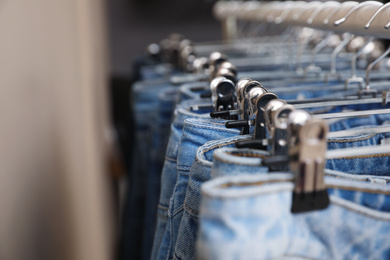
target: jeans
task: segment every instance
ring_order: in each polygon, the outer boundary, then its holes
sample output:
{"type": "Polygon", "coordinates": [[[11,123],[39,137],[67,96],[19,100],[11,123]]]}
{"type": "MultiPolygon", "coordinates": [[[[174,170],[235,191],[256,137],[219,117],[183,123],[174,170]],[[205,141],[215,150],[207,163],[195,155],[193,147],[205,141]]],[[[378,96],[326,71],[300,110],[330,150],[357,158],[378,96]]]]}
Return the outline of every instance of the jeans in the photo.
{"type": "MultiPolygon", "coordinates": [[[[293,175],[288,173],[266,174],[219,177],[202,185],[202,199],[199,218],[200,226],[197,247],[198,259],[228,260],[233,259],[382,259],[390,259],[390,248],[388,231],[390,227],[390,185],[369,183],[358,178],[354,179],[353,175],[345,179],[330,177],[325,178],[331,203],[325,210],[296,214],[290,213],[293,187],[293,175]]],[[[378,178],[388,183],[389,179],[378,178]]]]}
{"type": "Polygon", "coordinates": [[[123,255],[125,259],[135,258],[139,260],[142,256],[143,230],[145,223],[146,195],[150,156],[152,148],[152,126],[158,123],[154,119],[159,110],[160,105],[158,97],[161,91],[170,87],[169,81],[162,79],[158,79],[139,82],[135,83],[132,89],[133,104],[135,132],[133,144],[131,148],[133,156],[132,160],[131,171],[127,179],[128,183],[124,212],[123,232],[124,234],[123,240],[124,242],[123,255]]]}
{"type": "Polygon", "coordinates": [[[183,211],[183,205],[187,187],[189,171],[195,157],[197,148],[209,141],[216,140],[239,135],[239,130],[235,129],[227,129],[225,126],[225,120],[201,119],[186,119],[183,130],[177,155],[177,172],[172,171],[172,178],[175,172],[177,174],[172,196],[169,202],[168,219],[163,237],[162,238],[158,254],[156,259],[172,259],[179,227],[183,211]]]}
{"type": "MultiPolygon", "coordinates": [[[[196,259],[195,245],[198,227],[198,216],[200,200],[200,186],[212,177],[232,175],[268,173],[268,168],[261,165],[262,158],[269,154],[263,151],[247,149],[232,149],[226,148],[215,151],[214,157],[205,151],[210,151],[209,147],[221,147],[225,140],[212,142],[207,144],[198,149],[196,159],[191,169],[189,182],[186,195],[184,212],[180,226],[180,229],[175,250],[175,259],[196,259]],[[198,164],[198,160],[203,162],[198,164]],[[211,163],[213,157],[215,160],[211,163]]],[[[351,174],[364,174],[366,169],[371,169],[371,175],[386,175],[390,172],[387,167],[390,163],[390,157],[380,157],[354,158],[336,159],[327,161],[326,168],[340,171],[347,170],[351,174]],[[377,165],[383,165],[381,168],[377,165]]],[[[328,140],[328,149],[337,149],[351,147],[379,144],[384,140],[390,138],[390,133],[381,133],[373,135],[362,135],[331,139],[328,140]]]]}
{"type": "Polygon", "coordinates": [[[153,116],[152,122],[150,122],[151,134],[152,139],[151,142],[151,149],[149,157],[149,166],[147,171],[146,182],[144,224],[143,230],[142,257],[144,259],[150,259],[153,243],[154,234],[156,225],[157,210],[159,198],[161,182],[161,173],[165,157],[164,155],[168,141],[169,132],[172,114],[177,98],[177,87],[169,87],[161,92],[158,98],[159,104],[159,108],[153,116]]]}
{"type": "Polygon", "coordinates": [[[161,176],[161,186],[158,206],[157,209],[157,226],[156,226],[151,259],[156,259],[166,227],[168,219],[168,213],[169,201],[172,196],[177,177],[177,155],[185,119],[190,118],[202,118],[206,119],[209,118],[209,111],[198,111],[199,113],[189,111],[189,106],[196,104],[202,104],[206,101],[198,100],[188,100],[177,105],[174,114],[174,120],[170,127],[170,131],[169,138],[164,160],[161,176]]]}
{"type": "MultiPolygon", "coordinates": [[[[179,232],[176,245],[174,258],[183,260],[186,259],[195,259],[195,244],[197,232],[197,216],[199,211],[200,195],[200,188],[202,183],[210,179],[213,154],[215,150],[221,147],[234,147],[235,143],[244,140],[249,140],[253,137],[250,135],[244,135],[215,141],[211,141],[200,147],[197,151],[194,163],[192,165],[190,172],[190,176],[185,196],[183,216],[181,220],[179,232]]],[[[259,171],[268,172],[268,167],[257,167],[259,171]]],[[[269,154],[267,152],[259,151],[257,152],[263,155],[269,154]]]]}

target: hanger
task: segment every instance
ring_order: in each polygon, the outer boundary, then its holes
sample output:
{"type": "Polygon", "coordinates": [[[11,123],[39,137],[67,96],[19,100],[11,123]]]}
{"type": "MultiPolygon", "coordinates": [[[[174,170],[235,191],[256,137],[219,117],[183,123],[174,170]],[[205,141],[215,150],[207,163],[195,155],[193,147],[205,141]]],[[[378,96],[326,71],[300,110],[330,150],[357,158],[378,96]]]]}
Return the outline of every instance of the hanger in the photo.
{"type": "Polygon", "coordinates": [[[327,138],[329,130],[327,123],[321,119],[311,117],[306,111],[300,110],[294,110],[289,113],[287,123],[287,135],[286,142],[288,146],[287,154],[263,159],[263,164],[270,167],[282,164],[288,164],[291,171],[294,175],[294,188],[292,196],[292,204],[291,211],[295,213],[310,212],[308,211],[319,210],[327,208],[329,204],[329,198],[324,180],[324,173],[325,163],[327,159],[342,159],[346,157],[353,157],[365,155],[375,156],[390,152],[390,145],[378,145],[366,147],[350,148],[331,150],[327,151],[327,138]]]}

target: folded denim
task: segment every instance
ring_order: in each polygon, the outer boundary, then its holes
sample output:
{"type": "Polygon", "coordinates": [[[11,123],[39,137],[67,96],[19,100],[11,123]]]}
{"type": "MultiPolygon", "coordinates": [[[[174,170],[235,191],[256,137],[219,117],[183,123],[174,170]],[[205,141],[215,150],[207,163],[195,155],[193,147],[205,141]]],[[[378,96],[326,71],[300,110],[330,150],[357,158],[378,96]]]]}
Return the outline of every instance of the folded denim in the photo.
{"type": "Polygon", "coordinates": [[[199,217],[200,226],[197,244],[197,253],[198,259],[228,260],[233,259],[383,259],[390,259],[390,247],[388,231],[390,227],[390,184],[389,177],[357,176],[335,172],[331,172],[332,177],[327,176],[325,180],[330,198],[330,205],[323,210],[297,214],[291,214],[291,206],[293,186],[293,175],[289,173],[280,173],[218,177],[202,185],[202,198],[199,217]],[[367,180],[379,179],[372,182],[367,180]]]}
{"type": "MultiPolygon", "coordinates": [[[[189,182],[184,205],[184,213],[180,225],[180,229],[175,250],[175,259],[195,259],[195,244],[198,227],[198,216],[200,200],[200,186],[205,182],[211,179],[211,177],[232,175],[268,173],[268,168],[261,165],[262,159],[269,154],[263,151],[247,149],[232,149],[226,148],[215,151],[213,158],[208,151],[212,147],[219,147],[225,140],[211,142],[203,146],[198,149],[196,159],[191,169],[189,182]],[[211,162],[214,157],[213,163],[211,162]]],[[[381,176],[385,176],[390,175],[390,170],[385,166],[390,164],[390,154],[381,156],[369,156],[361,158],[348,158],[333,160],[328,160],[326,166],[335,170],[343,170],[348,169],[348,173],[364,175],[368,171],[374,175],[381,176]],[[384,165],[379,168],[378,165],[384,165]]],[[[363,135],[330,139],[328,142],[328,149],[336,149],[368,145],[379,144],[390,137],[390,133],[381,133],[373,135],[363,135]]]]}

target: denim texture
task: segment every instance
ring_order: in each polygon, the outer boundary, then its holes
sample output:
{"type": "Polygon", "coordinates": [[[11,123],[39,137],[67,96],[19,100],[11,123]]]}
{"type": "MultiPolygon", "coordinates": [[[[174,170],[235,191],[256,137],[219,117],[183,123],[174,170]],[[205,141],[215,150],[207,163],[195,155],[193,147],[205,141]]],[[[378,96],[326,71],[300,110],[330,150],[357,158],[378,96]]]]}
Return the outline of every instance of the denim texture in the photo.
{"type": "MultiPolygon", "coordinates": [[[[363,175],[368,174],[376,176],[390,176],[390,168],[388,167],[390,164],[390,150],[388,154],[381,154],[373,156],[368,155],[357,157],[347,157],[338,159],[326,160],[326,169],[328,169],[350,173],[348,174],[363,175]]],[[[390,137],[390,133],[366,134],[355,136],[327,139],[328,146],[328,150],[347,148],[370,146],[376,145],[380,145],[387,141],[388,142],[390,137]]]]}
{"type": "MultiPolygon", "coordinates": [[[[283,173],[284,178],[291,180],[280,185],[280,189],[270,196],[269,192],[279,185],[274,182],[280,178],[280,173],[272,173],[259,177],[250,177],[255,173],[263,173],[260,169],[262,154],[256,155],[257,151],[249,149],[221,148],[214,152],[212,175],[217,178],[202,186],[203,192],[200,213],[200,224],[198,240],[198,259],[271,259],[275,258],[294,259],[388,259],[390,252],[390,243],[381,241],[385,236],[381,225],[372,233],[370,225],[382,220],[383,213],[388,214],[383,229],[390,225],[390,182],[390,152],[385,154],[348,157],[340,159],[327,160],[325,174],[328,181],[332,204],[326,210],[297,214],[290,214],[292,183],[288,193],[282,190],[293,178],[292,174],[283,173]],[[230,178],[226,177],[226,172],[235,172],[238,176],[230,178]],[[344,188],[332,188],[333,184],[341,182],[344,188]],[[341,210],[339,202],[351,206],[341,210]],[[369,230],[365,236],[358,233],[364,230],[369,230]],[[260,179],[270,184],[259,184],[260,179]],[[247,183],[234,186],[230,183],[247,183]],[[355,223],[356,215],[360,217],[355,223]],[[384,189],[388,195],[382,194],[384,189]],[[278,208],[282,203],[284,208],[278,208]],[[367,187],[373,191],[366,191],[367,187]],[[261,189],[265,189],[263,195],[261,189]],[[332,226],[331,230],[326,228],[332,226]],[[379,236],[375,237],[377,231],[379,236]]],[[[381,144],[389,140],[390,133],[380,133],[376,134],[360,134],[328,139],[328,149],[338,149],[381,144]]]]}
{"type": "MultiPolygon", "coordinates": [[[[175,259],[195,259],[195,244],[198,227],[198,216],[200,200],[200,188],[203,183],[213,178],[221,176],[249,174],[259,174],[268,172],[268,167],[261,166],[262,158],[269,156],[268,152],[250,149],[222,148],[215,151],[213,157],[214,159],[212,164],[207,160],[213,159],[209,147],[221,147],[220,142],[216,141],[211,145],[207,144],[198,149],[197,156],[191,169],[189,182],[184,205],[185,207],[175,251],[175,259]]],[[[386,165],[390,165],[390,151],[388,155],[370,156],[359,158],[348,158],[329,160],[327,161],[326,168],[339,171],[348,170],[348,174],[358,174],[363,175],[369,172],[373,175],[385,176],[389,175],[390,171],[386,165]]],[[[390,133],[381,133],[373,135],[361,135],[346,137],[334,138],[328,140],[328,149],[337,149],[379,144],[385,139],[390,138],[390,133]]]]}
{"type": "Polygon", "coordinates": [[[172,196],[177,177],[177,155],[185,119],[190,118],[201,118],[206,119],[210,118],[209,113],[212,111],[198,111],[199,113],[189,111],[189,107],[192,105],[199,104],[208,103],[208,101],[196,100],[187,100],[189,101],[184,101],[177,105],[174,114],[174,118],[170,128],[170,133],[164,160],[161,176],[161,186],[158,206],[157,209],[157,225],[155,231],[152,253],[151,259],[156,259],[163,237],[166,227],[168,219],[168,213],[169,201],[172,196]]]}
{"type": "Polygon", "coordinates": [[[153,243],[154,234],[156,225],[157,210],[160,192],[161,180],[161,173],[165,157],[164,156],[168,140],[171,119],[177,98],[177,93],[178,89],[175,87],[170,87],[163,90],[158,96],[159,108],[153,116],[152,122],[150,122],[151,134],[152,139],[151,142],[151,149],[149,157],[149,166],[147,171],[146,192],[143,234],[142,252],[142,259],[150,259],[153,243]]]}
{"type": "Polygon", "coordinates": [[[368,183],[364,180],[351,178],[343,179],[339,177],[326,177],[325,182],[328,187],[331,202],[329,207],[323,210],[297,214],[291,214],[291,205],[293,186],[293,175],[288,173],[266,174],[218,177],[202,185],[202,199],[200,209],[200,226],[197,247],[198,259],[228,260],[233,259],[381,259],[390,259],[390,247],[388,231],[390,227],[390,190],[389,179],[385,179],[385,184],[368,183]]]}
{"type": "Polygon", "coordinates": [[[328,122],[329,124],[330,131],[337,131],[349,129],[358,127],[362,126],[366,126],[371,125],[369,126],[389,125],[390,123],[390,114],[384,114],[380,115],[373,115],[365,117],[358,118],[354,118],[342,119],[332,120],[328,122]]]}
{"type": "Polygon", "coordinates": [[[157,259],[172,259],[177,237],[179,227],[183,211],[183,205],[186,192],[189,174],[190,169],[195,157],[197,148],[209,141],[216,140],[239,135],[239,130],[235,129],[226,129],[225,124],[226,120],[204,119],[187,119],[185,120],[177,156],[177,177],[172,195],[169,202],[168,219],[157,257],[157,259]]]}
{"type": "Polygon", "coordinates": [[[179,100],[182,101],[192,99],[200,99],[201,94],[207,92],[207,90],[210,90],[210,83],[206,81],[202,81],[198,82],[195,82],[184,84],[179,88],[179,96],[180,94],[179,100]]]}
{"type": "MultiPolygon", "coordinates": [[[[195,246],[198,224],[197,216],[198,216],[200,200],[200,190],[201,184],[211,179],[211,169],[213,158],[213,154],[215,150],[221,147],[234,147],[238,141],[253,139],[252,135],[243,135],[217,141],[211,141],[200,147],[197,151],[194,163],[192,165],[190,172],[189,180],[185,197],[183,218],[181,220],[179,232],[176,245],[174,259],[178,259],[182,260],[186,259],[195,259],[196,254],[195,250],[195,246]]],[[[268,154],[267,152],[257,151],[253,151],[254,154],[264,156],[268,154]]],[[[265,167],[258,167],[259,171],[267,172],[269,168],[265,167]]],[[[258,163],[261,157],[257,157],[253,163],[258,163]]],[[[234,172],[228,171],[224,174],[235,174],[234,172]]]]}
{"type": "Polygon", "coordinates": [[[162,91],[170,87],[169,81],[165,79],[156,79],[137,82],[133,85],[131,94],[132,98],[134,128],[134,140],[131,149],[133,149],[131,171],[127,179],[128,187],[125,201],[123,226],[124,232],[123,240],[124,242],[123,255],[125,259],[136,258],[141,260],[143,247],[142,246],[144,233],[143,229],[145,225],[145,220],[147,181],[149,169],[150,155],[152,147],[152,142],[153,138],[152,131],[152,126],[158,123],[154,121],[159,110],[160,105],[158,97],[162,91]]]}

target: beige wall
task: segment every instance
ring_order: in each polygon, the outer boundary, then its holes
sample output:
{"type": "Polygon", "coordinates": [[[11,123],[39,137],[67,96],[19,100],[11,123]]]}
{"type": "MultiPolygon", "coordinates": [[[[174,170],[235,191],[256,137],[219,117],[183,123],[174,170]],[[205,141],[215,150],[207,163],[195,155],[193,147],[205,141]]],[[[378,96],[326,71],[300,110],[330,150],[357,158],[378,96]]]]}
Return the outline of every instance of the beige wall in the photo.
{"type": "Polygon", "coordinates": [[[111,254],[111,245],[112,237],[104,159],[105,154],[104,131],[107,124],[106,98],[107,68],[104,6],[102,0],[0,0],[0,260],[37,259],[109,259],[111,254]]]}

